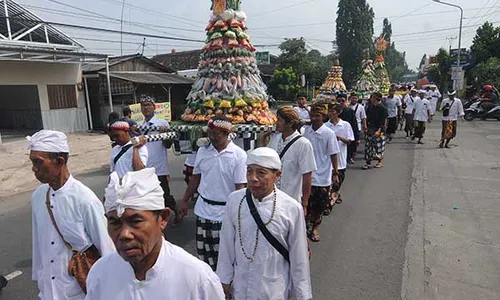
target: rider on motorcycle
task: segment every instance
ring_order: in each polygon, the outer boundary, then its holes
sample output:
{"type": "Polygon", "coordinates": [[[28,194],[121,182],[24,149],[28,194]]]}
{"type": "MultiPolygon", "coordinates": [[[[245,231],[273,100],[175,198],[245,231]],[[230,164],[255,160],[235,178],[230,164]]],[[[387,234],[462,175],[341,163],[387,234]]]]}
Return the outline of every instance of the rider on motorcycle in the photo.
{"type": "Polygon", "coordinates": [[[496,94],[492,85],[487,84],[483,86],[483,93],[480,100],[482,101],[481,105],[485,114],[487,114],[491,109],[495,107],[497,102],[498,102],[498,97],[496,94]]]}

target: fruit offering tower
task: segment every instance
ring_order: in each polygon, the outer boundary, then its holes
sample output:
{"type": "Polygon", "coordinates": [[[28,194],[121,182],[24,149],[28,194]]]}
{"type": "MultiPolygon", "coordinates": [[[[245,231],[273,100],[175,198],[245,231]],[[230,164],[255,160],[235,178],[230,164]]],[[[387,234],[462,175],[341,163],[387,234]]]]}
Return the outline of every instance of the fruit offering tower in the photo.
{"type": "Polygon", "coordinates": [[[261,78],[255,55],[255,49],[247,32],[246,19],[246,14],[240,10],[240,0],[212,0],[212,16],[206,29],[207,33],[206,45],[203,47],[198,72],[198,76],[187,99],[187,107],[181,119],[186,122],[205,122],[216,116],[225,116],[231,119],[234,124],[241,124],[250,123],[264,125],[274,125],[277,117],[269,110],[267,88],[261,78]]]}
{"type": "Polygon", "coordinates": [[[373,60],[369,59],[369,53],[367,50],[365,53],[365,58],[362,62],[362,72],[356,84],[356,90],[359,92],[366,92],[370,93],[378,90],[379,88],[377,82],[377,78],[375,72],[375,68],[373,60]]]}
{"type": "Polygon", "coordinates": [[[377,83],[379,87],[379,90],[382,94],[387,95],[390,87],[390,80],[385,64],[384,53],[389,45],[389,41],[386,41],[384,35],[383,35],[378,38],[376,44],[377,56],[375,60],[375,74],[377,78],[377,83]]]}
{"type": "Polygon", "coordinates": [[[346,86],[342,78],[343,73],[343,69],[340,65],[339,60],[335,57],[334,62],[332,67],[328,73],[328,75],[323,84],[320,88],[320,94],[336,94],[340,92],[346,92],[347,90],[346,86]]]}

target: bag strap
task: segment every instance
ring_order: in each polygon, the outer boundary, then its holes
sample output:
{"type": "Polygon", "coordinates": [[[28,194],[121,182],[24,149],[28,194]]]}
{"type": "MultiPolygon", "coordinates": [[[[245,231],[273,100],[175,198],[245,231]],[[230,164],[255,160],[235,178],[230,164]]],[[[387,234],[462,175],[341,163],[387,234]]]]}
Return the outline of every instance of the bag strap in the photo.
{"type": "Polygon", "coordinates": [[[69,250],[73,250],[72,246],[65,240],[57,225],[50,205],[49,195],[50,191],[50,187],[49,187],[46,194],[46,205],[51,221],[57,232],[63,241],[65,245],[69,250]]]}
{"type": "Polygon", "coordinates": [[[283,158],[285,154],[289,149],[296,141],[302,137],[300,134],[299,136],[298,136],[293,139],[284,147],[279,156],[281,160],[283,158]]]}
{"type": "Polygon", "coordinates": [[[257,210],[255,205],[252,200],[252,196],[250,191],[247,187],[246,194],[246,198],[248,206],[249,206],[250,212],[259,229],[270,244],[284,257],[286,261],[290,262],[289,251],[272,235],[264,224],[257,210]]]}
{"type": "Polygon", "coordinates": [[[117,155],[114,159],[113,161],[115,165],[116,165],[116,164],[119,160],[133,145],[131,144],[124,146],[122,149],[117,155]]]}
{"type": "Polygon", "coordinates": [[[356,105],[356,109],[354,111],[355,116],[356,114],[360,104],[358,102],[356,105]]]}

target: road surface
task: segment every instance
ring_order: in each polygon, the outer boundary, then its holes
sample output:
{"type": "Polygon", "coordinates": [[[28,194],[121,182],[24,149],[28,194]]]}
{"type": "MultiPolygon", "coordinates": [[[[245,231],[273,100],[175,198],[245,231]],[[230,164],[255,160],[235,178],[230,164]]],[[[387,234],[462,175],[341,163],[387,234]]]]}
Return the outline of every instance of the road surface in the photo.
{"type": "MultiPolygon", "coordinates": [[[[497,201],[500,190],[500,163],[498,157],[500,141],[500,122],[478,122],[459,124],[459,137],[451,150],[437,149],[440,128],[436,121],[428,130],[424,145],[416,145],[401,137],[401,133],[387,149],[384,169],[362,171],[360,161],[348,171],[342,191],[344,203],[335,207],[333,213],[324,219],[321,229],[321,242],[311,245],[313,255],[311,266],[314,299],[327,300],[333,299],[380,300],[405,299],[500,299],[500,225],[500,206],[497,201]]],[[[0,275],[20,270],[23,274],[13,279],[0,295],[1,300],[23,300],[36,298],[36,286],[31,280],[31,210],[29,204],[30,192],[0,200],[0,275]]],[[[195,223],[192,211],[180,228],[167,228],[166,239],[195,254],[195,223]]],[[[181,172],[184,157],[170,157],[171,170],[178,171],[173,175],[172,190],[177,200],[181,197],[185,188],[181,172]]],[[[77,176],[101,197],[107,178],[107,171],[103,171],[77,176]]]]}

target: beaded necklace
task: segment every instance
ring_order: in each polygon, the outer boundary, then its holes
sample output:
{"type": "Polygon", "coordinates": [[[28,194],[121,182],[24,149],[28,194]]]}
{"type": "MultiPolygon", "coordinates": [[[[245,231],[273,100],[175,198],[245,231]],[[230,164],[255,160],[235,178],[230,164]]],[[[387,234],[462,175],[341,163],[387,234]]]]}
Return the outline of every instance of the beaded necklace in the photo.
{"type": "MultiPolygon", "coordinates": [[[[255,255],[257,250],[259,239],[259,228],[256,229],[255,243],[252,254],[251,256],[248,256],[244,248],[242,235],[241,224],[241,210],[243,202],[246,198],[245,195],[241,200],[239,205],[238,212],[238,232],[240,245],[242,252],[246,259],[247,259],[253,262],[255,258],[255,255]]],[[[269,225],[271,222],[273,218],[275,213],[277,200],[277,196],[275,186],[273,189],[274,200],[273,198],[273,207],[271,216],[268,222],[264,223],[265,226],[269,225]]]]}

